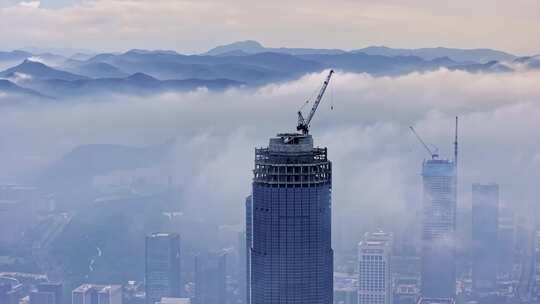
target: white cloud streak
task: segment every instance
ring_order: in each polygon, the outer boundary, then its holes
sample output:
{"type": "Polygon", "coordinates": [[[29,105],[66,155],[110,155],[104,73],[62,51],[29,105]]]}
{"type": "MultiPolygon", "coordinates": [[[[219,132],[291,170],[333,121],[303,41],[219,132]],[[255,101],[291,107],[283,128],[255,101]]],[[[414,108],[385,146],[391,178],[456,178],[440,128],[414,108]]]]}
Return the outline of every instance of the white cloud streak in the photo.
{"type": "MultiPolygon", "coordinates": [[[[461,119],[461,161],[460,174],[461,204],[466,205],[470,186],[473,182],[496,182],[501,184],[503,202],[519,208],[538,201],[537,182],[540,178],[540,145],[535,137],[540,129],[540,72],[528,72],[493,74],[473,74],[457,71],[441,70],[427,73],[417,73],[396,77],[374,77],[364,74],[337,74],[313,124],[312,132],[318,145],[327,146],[334,165],[334,212],[344,221],[361,231],[363,225],[374,225],[388,218],[405,219],[413,215],[421,196],[421,162],[427,155],[407,128],[413,124],[427,141],[439,147],[443,156],[451,156],[453,136],[453,117],[458,114],[461,119]],[[333,98],[334,110],[329,110],[333,98]]],[[[0,141],[0,180],[16,179],[35,172],[77,145],[92,143],[115,143],[131,145],[145,145],[159,143],[173,137],[179,138],[174,158],[162,175],[170,175],[185,188],[187,202],[200,210],[215,210],[217,215],[236,220],[241,220],[243,198],[249,193],[254,147],[266,145],[269,137],[284,131],[292,131],[295,126],[295,111],[320,83],[325,74],[308,75],[297,81],[270,85],[256,90],[234,89],[219,93],[201,90],[183,94],[169,94],[148,98],[118,96],[96,101],[93,97],[62,103],[4,107],[0,113],[0,129],[4,131],[0,141]]]]}

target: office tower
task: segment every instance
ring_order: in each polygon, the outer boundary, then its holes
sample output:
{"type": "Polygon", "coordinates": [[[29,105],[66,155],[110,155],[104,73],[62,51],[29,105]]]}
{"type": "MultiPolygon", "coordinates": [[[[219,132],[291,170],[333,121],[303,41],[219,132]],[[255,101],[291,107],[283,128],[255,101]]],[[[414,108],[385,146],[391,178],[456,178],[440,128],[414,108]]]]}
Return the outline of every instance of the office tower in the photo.
{"type": "Polygon", "coordinates": [[[473,248],[472,261],[472,275],[473,291],[478,295],[494,292],[496,288],[497,270],[497,260],[498,222],[499,190],[499,186],[495,184],[484,185],[480,184],[473,184],[472,189],[472,234],[473,248]]]}
{"type": "Polygon", "coordinates": [[[391,233],[377,232],[375,233],[366,233],[363,239],[358,246],[358,269],[359,273],[358,288],[358,304],[391,304],[393,298],[392,281],[391,258],[392,254],[393,238],[391,233]]]}
{"type": "Polygon", "coordinates": [[[194,304],[226,304],[226,252],[219,252],[217,253],[209,253],[206,255],[200,255],[195,257],[195,296],[193,300],[194,304]]]}
{"type": "Polygon", "coordinates": [[[38,292],[51,293],[54,295],[54,304],[63,304],[62,298],[63,294],[63,288],[62,284],[58,283],[41,283],[36,286],[38,292]]]}
{"type": "Polygon", "coordinates": [[[180,278],[180,238],[178,234],[170,233],[155,233],[146,237],[146,244],[145,248],[146,252],[145,275],[146,297],[146,304],[154,304],[164,297],[180,297],[182,284],[180,278]]]}
{"type": "Polygon", "coordinates": [[[98,304],[122,304],[123,297],[122,286],[118,285],[107,285],[105,286],[98,286],[96,287],[97,293],[98,304]]]}
{"type": "Polygon", "coordinates": [[[533,293],[534,297],[538,300],[540,300],[540,230],[536,230],[534,234],[534,268],[532,281],[533,287],[533,293]]]}
{"type": "Polygon", "coordinates": [[[122,286],[118,285],[105,285],[87,284],[83,284],[72,291],[72,304],[122,304],[123,301],[122,286]]]}
{"type": "Polygon", "coordinates": [[[245,276],[246,282],[246,297],[245,295],[246,302],[244,303],[251,304],[251,259],[252,237],[253,230],[252,225],[252,197],[251,195],[246,198],[245,203],[245,211],[246,217],[245,219],[246,233],[245,237],[246,241],[245,251],[246,259],[245,257],[246,267],[246,272],[245,276]]]}
{"type": "Polygon", "coordinates": [[[97,304],[97,293],[92,284],[83,284],[72,291],[72,304],[97,304]]]}
{"type": "Polygon", "coordinates": [[[55,294],[51,292],[50,292],[31,291],[29,295],[29,304],[55,304],[55,294]]]}
{"type": "Polygon", "coordinates": [[[246,231],[245,229],[239,233],[238,238],[239,243],[238,244],[238,255],[237,272],[238,280],[240,296],[241,303],[247,303],[247,263],[248,265],[247,256],[247,251],[246,247],[247,243],[246,238],[246,231]]]}
{"type": "Polygon", "coordinates": [[[514,212],[509,208],[502,207],[499,213],[498,230],[498,242],[497,259],[498,257],[497,267],[498,275],[503,277],[510,278],[514,265],[515,234],[514,212]]]}
{"type": "Polygon", "coordinates": [[[327,148],[314,148],[312,135],[307,134],[307,128],[303,134],[280,134],[269,140],[269,147],[255,149],[255,167],[252,188],[251,209],[252,213],[251,258],[251,304],[329,304],[333,302],[333,251],[331,245],[331,162],[327,159],[327,148]]]}
{"type": "Polygon", "coordinates": [[[454,298],[456,281],[456,249],[455,240],[456,218],[456,167],[454,161],[439,159],[435,156],[424,162],[422,171],[423,181],[423,216],[422,249],[421,287],[422,295],[427,298],[454,298]]]}

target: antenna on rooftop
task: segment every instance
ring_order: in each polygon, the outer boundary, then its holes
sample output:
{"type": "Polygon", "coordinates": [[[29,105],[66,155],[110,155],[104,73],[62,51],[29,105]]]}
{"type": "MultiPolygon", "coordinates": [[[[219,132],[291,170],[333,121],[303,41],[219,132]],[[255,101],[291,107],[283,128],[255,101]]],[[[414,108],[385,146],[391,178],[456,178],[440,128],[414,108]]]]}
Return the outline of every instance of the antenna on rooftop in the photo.
{"type": "Polygon", "coordinates": [[[454,163],[457,169],[458,155],[458,116],[456,116],[455,119],[455,133],[454,150],[454,163]]]}

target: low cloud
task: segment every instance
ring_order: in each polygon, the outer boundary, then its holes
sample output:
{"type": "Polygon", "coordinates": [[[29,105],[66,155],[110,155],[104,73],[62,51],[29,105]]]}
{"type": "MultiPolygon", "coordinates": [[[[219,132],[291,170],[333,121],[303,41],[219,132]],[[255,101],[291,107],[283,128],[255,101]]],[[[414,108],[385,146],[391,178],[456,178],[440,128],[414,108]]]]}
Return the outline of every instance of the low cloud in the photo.
{"type": "MultiPolygon", "coordinates": [[[[518,209],[530,205],[538,200],[537,182],[540,178],[540,144],[535,137],[540,129],[540,72],[527,72],[492,74],[473,74],[443,69],[435,72],[417,73],[396,77],[374,77],[364,74],[338,73],[332,81],[330,88],[314,119],[311,132],[317,145],[328,147],[334,170],[333,191],[333,210],[339,222],[347,223],[352,237],[366,227],[375,227],[391,220],[404,223],[415,219],[421,197],[421,163],[428,156],[407,127],[413,124],[425,141],[438,147],[443,157],[451,157],[454,116],[460,115],[460,205],[469,205],[469,193],[472,182],[496,182],[500,184],[503,202],[518,209]]],[[[19,181],[32,176],[78,145],[93,143],[110,143],[141,146],[160,143],[174,137],[178,138],[172,162],[163,169],[163,176],[171,175],[185,190],[186,203],[193,209],[233,223],[242,219],[244,197],[249,194],[255,147],[267,145],[268,138],[279,132],[295,130],[296,111],[321,83],[326,74],[309,74],[297,81],[270,85],[257,89],[231,89],[221,93],[202,90],[179,94],[166,94],[153,97],[112,96],[108,99],[85,97],[67,102],[11,106],[4,107],[0,113],[0,129],[4,131],[0,139],[0,179],[4,181],[19,181]]]]}

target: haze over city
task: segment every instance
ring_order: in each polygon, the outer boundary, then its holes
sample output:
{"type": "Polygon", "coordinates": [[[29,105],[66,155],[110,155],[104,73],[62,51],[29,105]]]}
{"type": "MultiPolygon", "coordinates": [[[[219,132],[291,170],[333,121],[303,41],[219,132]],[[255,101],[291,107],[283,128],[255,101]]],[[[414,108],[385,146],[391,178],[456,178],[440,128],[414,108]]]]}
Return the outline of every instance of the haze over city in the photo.
{"type": "Polygon", "coordinates": [[[231,304],[309,303],[372,304],[538,303],[540,296],[540,191],[540,144],[536,139],[540,125],[540,11],[538,1],[455,1],[444,3],[420,0],[402,1],[200,1],[74,0],[28,1],[0,0],[0,141],[0,304],[154,304],[158,303],[231,304]]]}

